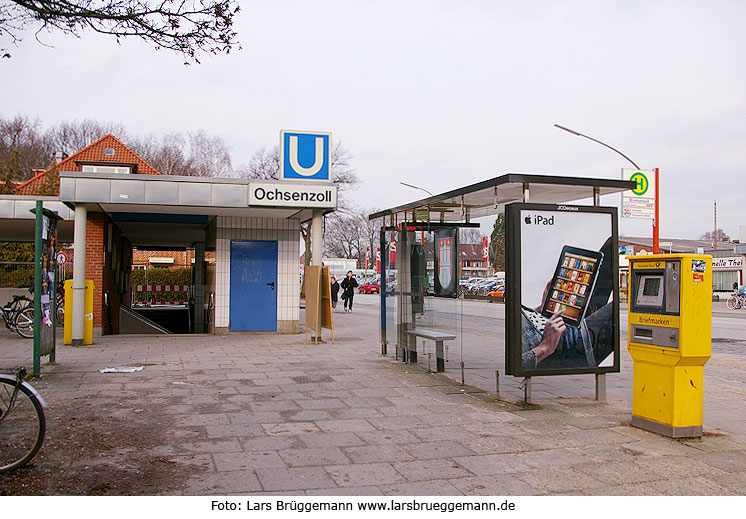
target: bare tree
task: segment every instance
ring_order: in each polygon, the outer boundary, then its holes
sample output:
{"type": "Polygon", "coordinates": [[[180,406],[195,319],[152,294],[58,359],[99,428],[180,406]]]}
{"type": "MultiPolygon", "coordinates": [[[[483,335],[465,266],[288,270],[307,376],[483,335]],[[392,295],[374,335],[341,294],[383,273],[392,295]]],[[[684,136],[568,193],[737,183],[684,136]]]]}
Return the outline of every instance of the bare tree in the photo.
{"type": "Polygon", "coordinates": [[[262,148],[253,154],[248,165],[243,165],[238,168],[237,175],[244,178],[253,178],[267,180],[275,180],[279,178],[280,172],[280,160],[278,147],[274,147],[269,150],[262,148]]]}
{"type": "Polygon", "coordinates": [[[327,216],[325,220],[324,245],[324,249],[325,255],[339,258],[360,259],[361,253],[365,247],[365,238],[362,232],[361,221],[357,215],[343,212],[335,212],[327,216]]]}
{"type": "MultiPolygon", "coordinates": [[[[36,27],[36,36],[43,30],[51,32],[56,30],[77,37],[86,30],[113,36],[119,41],[123,38],[138,38],[151,44],[157,49],[166,49],[182,54],[187,62],[193,61],[199,63],[198,55],[228,53],[234,48],[239,47],[233,27],[234,17],[239,11],[238,1],[234,0],[184,0],[177,2],[157,0],[1,0],[0,5],[0,36],[16,45],[22,40],[20,34],[29,27],[36,27]]],[[[0,49],[0,54],[8,59],[11,53],[6,49],[0,49]]]]}
{"type": "Polygon", "coordinates": [[[128,132],[122,123],[107,121],[100,121],[93,119],[86,119],[79,121],[64,121],[53,126],[48,133],[54,152],[62,152],[68,156],[80,150],[96,141],[107,134],[111,134],[124,141],[128,140],[128,132]]]}
{"type": "Polygon", "coordinates": [[[730,237],[720,228],[718,228],[717,231],[708,231],[704,233],[699,236],[699,240],[708,241],[729,241],[730,237]],[[714,240],[715,236],[718,239],[714,240]]]}
{"type": "Polygon", "coordinates": [[[53,154],[53,147],[48,136],[43,131],[39,120],[20,115],[9,119],[0,118],[0,179],[4,183],[10,188],[16,182],[27,180],[32,176],[34,168],[48,168],[52,162],[53,154]]]}
{"type": "Polygon", "coordinates": [[[233,170],[229,146],[225,142],[220,136],[210,136],[203,130],[195,132],[189,132],[187,135],[190,153],[189,164],[189,174],[202,177],[226,177],[231,176],[233,170]]]}
{"type": "Polygon", "coordinates": [[[480,228],[461,228],[459,238],[460,242],[466,244],[481,244],[483,237],[480,228]]]}

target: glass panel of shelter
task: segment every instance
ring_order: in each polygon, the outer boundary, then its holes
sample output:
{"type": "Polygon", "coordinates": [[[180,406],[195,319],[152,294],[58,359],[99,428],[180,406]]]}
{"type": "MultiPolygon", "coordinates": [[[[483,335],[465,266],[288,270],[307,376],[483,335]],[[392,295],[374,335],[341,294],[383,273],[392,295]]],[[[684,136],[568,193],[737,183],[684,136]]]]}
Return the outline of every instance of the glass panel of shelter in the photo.
{"type": "MultiPolygon", "coordinates": [[[[436,344],[434,340],[410,334],[415,330],[429,335],[431,331],[456,337],[443,341],[445,366],[446,371],[459,371],[462,358],[462,312],[463,302],[456,291],[448,296],[436,295],[435,233],[431,231],[388,231],[382,249],[382,266],[385,290],[382,294],[382,307],[385,311],[385,337],[389,355],[394,355],[397,359],[415,362],[432,371],[437,371],[436,344]]],[[[458,278],[457,267],[452,274],[458,278]]],[[[457,243],[451,243],[450,247],[457,247],[457,243]]],[[[458,286],[457,278],[454,286],[458,286]]]]}

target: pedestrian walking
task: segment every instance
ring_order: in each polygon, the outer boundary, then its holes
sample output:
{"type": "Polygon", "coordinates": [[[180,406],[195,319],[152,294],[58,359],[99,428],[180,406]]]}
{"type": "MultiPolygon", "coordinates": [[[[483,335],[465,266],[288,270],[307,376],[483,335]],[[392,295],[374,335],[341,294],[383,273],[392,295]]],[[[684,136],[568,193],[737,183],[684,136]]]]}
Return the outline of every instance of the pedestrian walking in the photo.
{"type": "Polygon", "coordinates": [[[331,280],[331,292],[332,308],[335,308],[338,300],[338,293],[340,289],[340,285],[339,284],[334,276],[332,276],[330,282],[331,280]]]}
{"type": "Polygon", "coordinates": [[[358,281],[352,276],[352,271],[348,271],[348,272],[345,278],[341,283],[341,287],[343,291],[342,299],[344,300],[344,307],[346,312],[351,312],[353,304],[354,290],[358,285],[358,281]]]}

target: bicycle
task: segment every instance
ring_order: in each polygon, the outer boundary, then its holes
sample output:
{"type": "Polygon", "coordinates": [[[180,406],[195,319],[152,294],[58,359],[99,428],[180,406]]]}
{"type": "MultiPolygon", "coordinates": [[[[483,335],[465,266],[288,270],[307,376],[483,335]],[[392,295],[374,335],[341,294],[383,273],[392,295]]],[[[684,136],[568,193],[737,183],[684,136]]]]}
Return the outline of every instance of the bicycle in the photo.
{"type": "Polygon", "coordinates": [[[44,410],[47,406],[40,394],[28,383],[24,379],[26,375],[26,369],[22,367],[16,370],[15,374],[0,374],[0,473],[17,469],[27,464],[38,452],[44,440],[46,426],[44,410]]]}
{"type": "Polygon", "coordinates": [[[33,301],[25,296],[14,295],[13,300],[9,302],[4,306],[0,308],[0,312],[6,328],[12,331],[16,331],[21,337],[28,338],[32,338],[34,333],[33,318],[33,301]]]}
{"type": "Polygon", "coordinates": [[[56,320],[58,325],[63,326],[64,324],[64,290],[62,284],[57,286],[56,301],[56,320]]]}
{"type": "Polygon", "coordinates": [[[746,295],[742,295],[738,293],[731,294],[726,303],[727,308],[730,309],[746,308],[746,295]]]}

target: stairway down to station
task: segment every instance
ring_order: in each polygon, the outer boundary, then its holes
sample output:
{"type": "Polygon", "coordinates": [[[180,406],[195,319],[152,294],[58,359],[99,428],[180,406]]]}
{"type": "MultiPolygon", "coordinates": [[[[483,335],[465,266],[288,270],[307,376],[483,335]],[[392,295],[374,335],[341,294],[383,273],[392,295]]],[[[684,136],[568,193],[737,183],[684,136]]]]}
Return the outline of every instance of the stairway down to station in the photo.
{"type": "Polygon", "coordinates": [[[155,322],[127,307],[123,305],[120,308],[120,313],[119,334],[171,334],[172,332],[155,322]]]}

